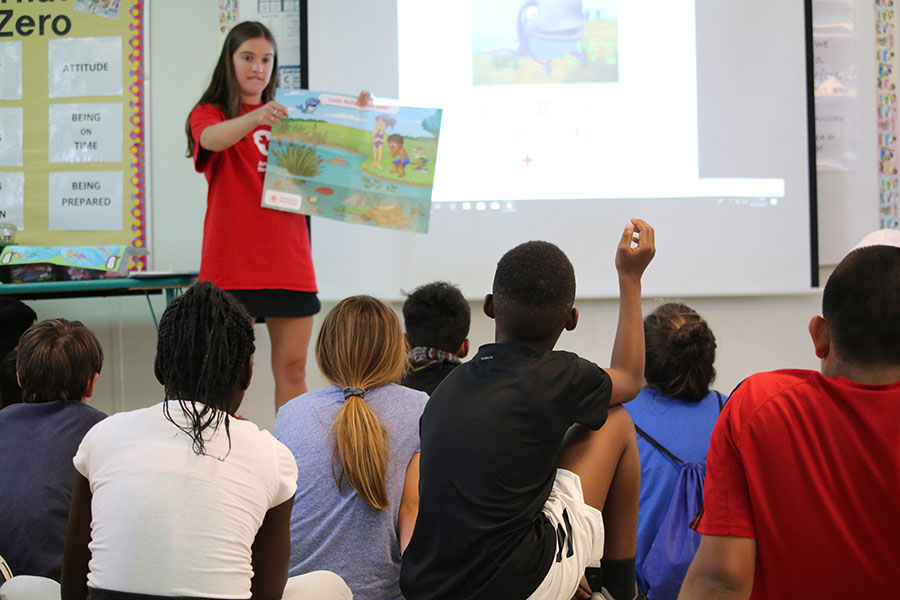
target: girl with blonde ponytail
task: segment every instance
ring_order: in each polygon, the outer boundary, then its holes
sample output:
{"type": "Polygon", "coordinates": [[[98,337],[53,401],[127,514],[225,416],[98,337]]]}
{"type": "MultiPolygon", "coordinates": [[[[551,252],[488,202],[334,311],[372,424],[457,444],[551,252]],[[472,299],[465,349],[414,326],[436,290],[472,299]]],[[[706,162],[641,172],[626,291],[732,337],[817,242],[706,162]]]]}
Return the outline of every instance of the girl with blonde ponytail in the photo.
{"type": "Polygon", "coordinates": [[[291,575],[322,569],[326,565],[344,578],[357,597],[388,600],[403,599],[398,585],[400,553],[411,535],[418,504],[418,423],[428,395],[398,385],[407,366],[406,343],[397,314],[383,302],[368,296],[355,296],[342,300],[325,316],[316,343],[316,358],[322,374],[332,386],[296,397],[279,410],[273,434],[291,449],[299,469],[298,487],[291,519],[291,575]]]}

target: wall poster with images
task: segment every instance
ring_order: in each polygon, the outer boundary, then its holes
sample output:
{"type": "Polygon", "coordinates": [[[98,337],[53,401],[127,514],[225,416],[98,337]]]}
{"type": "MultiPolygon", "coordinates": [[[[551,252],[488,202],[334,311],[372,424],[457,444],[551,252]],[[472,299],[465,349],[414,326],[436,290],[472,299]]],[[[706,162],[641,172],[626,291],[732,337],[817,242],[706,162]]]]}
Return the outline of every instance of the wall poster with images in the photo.
{"type": "MultiPolygon", "coordinates": [[[[145,148],[146,121],[145,72],[145,0],[76,0],[72,2],[4,3],[0,40],[0,222],[15,226],[17,243],[38,246],[83,246],[120,245],[146,249],[148,237],[145,148]]],[[[144,257],[134,259],[143,266],[144,257]]]]}

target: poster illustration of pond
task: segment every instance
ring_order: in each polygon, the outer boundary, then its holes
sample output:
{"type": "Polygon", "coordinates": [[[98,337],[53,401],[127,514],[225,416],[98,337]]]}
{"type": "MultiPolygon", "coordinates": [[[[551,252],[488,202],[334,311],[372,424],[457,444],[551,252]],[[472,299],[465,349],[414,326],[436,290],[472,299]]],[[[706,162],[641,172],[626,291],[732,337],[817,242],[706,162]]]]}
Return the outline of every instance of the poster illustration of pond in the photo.
{"type": "Polygon", "coordinates": [[[263,207],[323,217],[348,222],[421,233],[427,233],[441,117],[441,109],[370,104],[364,107],[358,106],[356,97],[315,91],[278,89],[275,99],[289,109],[289,115],[273,127],[270,138],[262,203],[263,207]]]}

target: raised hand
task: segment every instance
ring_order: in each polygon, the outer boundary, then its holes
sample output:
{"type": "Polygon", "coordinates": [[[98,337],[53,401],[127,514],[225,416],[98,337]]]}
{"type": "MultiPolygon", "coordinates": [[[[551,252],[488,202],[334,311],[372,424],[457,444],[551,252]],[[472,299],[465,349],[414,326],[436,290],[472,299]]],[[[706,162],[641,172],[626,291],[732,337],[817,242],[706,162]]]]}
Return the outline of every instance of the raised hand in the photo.
{"type": "Polygon", "coordinates": [[[653,228],[643,220],[637,219],[632,219],[626,226],[617,248],[615,264],[620,277],[627,276],[640,278],[655,254],[655,236],[653,228]]]}

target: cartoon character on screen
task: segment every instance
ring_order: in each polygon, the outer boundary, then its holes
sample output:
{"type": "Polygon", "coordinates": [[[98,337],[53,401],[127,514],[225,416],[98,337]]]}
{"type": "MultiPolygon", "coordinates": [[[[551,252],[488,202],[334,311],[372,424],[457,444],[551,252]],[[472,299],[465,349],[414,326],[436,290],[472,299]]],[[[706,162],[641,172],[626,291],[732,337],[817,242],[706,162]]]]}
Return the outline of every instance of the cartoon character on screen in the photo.
{"type": "Polygon", "coordinates": [[[409,156],[403,147],[404,139],[402,135],[398,134],[393,134],[388,137],[388,143],[391,156],[394,160],[392,162],[393,166],[392,173],[398,173],[398,176],[405,177],[405,168],[410,162],[409,156]]]}
{"type": "Polygon", "coordinates": [[[372,166],[381,170],[383,169],[382,165],[383,147],[387,135],[386,129],[395,125],[397,121],[393,118],[385,115],[380,115],[376,117],[375,126],[373,134],[373,161],[372,166]]]}
{"type": "Polygon", "coordinates": [[[551,60],[571,54],[585,64],[587,57],[578,49],[585,32],[585,18],[581,0],[530,0],[523,4],[518,13],[517,26],[519,48],[515,54],[532,58],[542,65],[547,77],[551,75],[551,60]]]}

